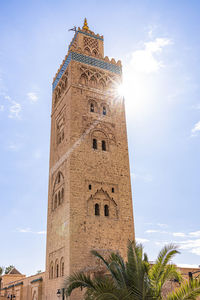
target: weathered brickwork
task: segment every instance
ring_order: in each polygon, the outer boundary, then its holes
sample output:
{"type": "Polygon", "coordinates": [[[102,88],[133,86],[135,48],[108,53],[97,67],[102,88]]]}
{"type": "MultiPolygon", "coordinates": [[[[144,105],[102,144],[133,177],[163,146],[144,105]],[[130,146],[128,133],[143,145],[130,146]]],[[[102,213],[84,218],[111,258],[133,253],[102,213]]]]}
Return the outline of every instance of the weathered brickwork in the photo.
{"type": "MultiPolygon", "coordinates": [[[[121,74],[116,73],[114,67],[121,68],[121,63],[103,57],[103,38],[98,38],[89,30],[83,29],[76,33],[67,57],[69,57],[71,50],[75,53],[98,59],[96,65],[90,65],[91,60],[82,61],[71,59],[65,69],[62,64],[55,77],[57,81],[53,91],[52,108],[49,189],[47,236],[46,271],[46,296],[48,300],[54,300],[56,290],[60,288],[63,280],[61,274],[68,275],[75,271],[83,270],[93,272],[97,270],[96,262],[89,252],[94,248],[105,254],[117,249],[125,257],[128,239],[134,239],[134,227],[127,139],[124,101],[117,93],[117,87],[121,80],[121,74]],[[61,272],[61,260],[64,266],[61,272]],[[58,183],[58,174],[60,174],[60,180],[58,183]]],[[[79,293],[74,293],[70,299],[80,299],[79,293]]]]}

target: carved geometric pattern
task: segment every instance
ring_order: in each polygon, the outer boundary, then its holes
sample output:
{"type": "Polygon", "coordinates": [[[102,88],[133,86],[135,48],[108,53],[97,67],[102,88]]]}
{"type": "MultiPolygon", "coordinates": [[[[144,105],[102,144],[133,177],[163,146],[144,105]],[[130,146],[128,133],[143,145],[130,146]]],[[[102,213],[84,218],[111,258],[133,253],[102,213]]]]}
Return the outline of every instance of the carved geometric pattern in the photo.
{"type": "Polygon", "coordinates": [[[102,188],[98,190],[92,195],[91,195],[87,201],[87,212],[89,216],[94,216],[95,208],[95,204],[98,204],[100,209],[99,213],[100,212],[99,216],[105,216],[104,212],[104,208],[106,204],[109,208],[109,218],[118,218],[118,212],[117,205],[113,198],[110,197],[107,191],[104,191],[102,188]]]}
{"type": "Polygon", "coordinates": [[[59,99],[64,91],[65,91],[68,84],[68,71],[66,71],[62,76],[62,77],[59,82],[55,89],[54,98],[54,105],[56,105],[59,100],[59,99]]]}
{"type": "Polygon", "coordinates": [[[96,132],[102,132],[102,134],[106,136],[107,141],[111,144],[116,144],[116,139],[113,130],[115,128],[114,124],[106,122],[98,122],[98,120],[94,120],[94,118],[90,117],[83,116],[82,119],[83,126],[84,130],[84,132],[90,130],[90,137],[92,140],[95,131],[96,132]]]}
{"type": "Polygon", "coordinates": [[[84,52],[85,50],[86,54],[90,55],[94,55],[97,56],[99,52],[98,41],[95,39],[90,38],[86,37],[84,37],[84,52]]]}
{"type": "Polygon", "coordinates": [[[65,61],[61,69],[55,79],[52,86],[53,92],[56,87],[68,65],[71,60],[74,60],[78,62],[81,62],[88,65],[95,66],[99,68],[104,69],[117,74],[121,74],[122,71],[120,66],[109,63],[99,59],[87,56],[86,55],[74,52],[71,51],[65,61]]]}
{"type": "Polygon", "coordinates": [[[106,73],[94,68],[87,68],[83,66],[82,65],[80,69],[81,73],[80,78],[80,83],[86,85],[88,85],[95,88],[104,89],[104,88],[109,86],[115,82],[115,76],[113,76],[106,74],[106,73]]]}
{"type": "Polygon", "coordinates": [[[52,205],[51,210],[54,211],[64,200],[64,177],[62,173],[62,172],[59,171],[56,176],[53,187],[52,198],[52,205]]]}
{"type": "Polygon", "coordinates": [[[60,117],[56,120],[56,144],[58,145],[64,141],[64,131],[65,121],[65,117],[64,112],[63,112],[60,117]]]}

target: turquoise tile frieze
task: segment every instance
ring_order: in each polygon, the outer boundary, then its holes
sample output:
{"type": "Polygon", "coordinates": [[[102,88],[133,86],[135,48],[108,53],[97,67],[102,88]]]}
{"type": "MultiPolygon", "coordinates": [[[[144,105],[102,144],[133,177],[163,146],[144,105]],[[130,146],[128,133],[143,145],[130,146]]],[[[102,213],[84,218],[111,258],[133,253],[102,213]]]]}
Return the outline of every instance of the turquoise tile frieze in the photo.
{"type": "Polygon", "coordinates": [[[64,63],[55,80],[53,83],[53,87],[52,85],[53,90],[54,90],[63,74],[65,71],[68,65],[71,60],[72,53],[71,51],[64,63]]]}
{"type": "Polygon", "coordinates": [[[115,65],[112,64],[95,58],[81,54],[80,53],[72,52],[72,59],[76,61],[80,62],[93,66],[107,70],[113,72],[117,74],[121,74],[121,68],[119,66],[115,65]]]}
{"type": "Polygon", "coordinates": [[[76,31],[86,35],[96,39],[98,39],[102,41],[103,41],[103,38],[99,37],[101,36],[96,36],[86,32],[80,30],[76,31]]]}
{"type": "Polygon", "coordinates": [[[121,67],[104,61],[88,56],[78,53],[74,52],[70,52],[70,53],[64,63],[55,80],[52,87],[53,89],[54,90],[63,74],[67,67],[70,61],[72,60],[83,63],[89,65],[93,66],[106,70],[110,71],[117,74],[121,74],[121,67]]]}

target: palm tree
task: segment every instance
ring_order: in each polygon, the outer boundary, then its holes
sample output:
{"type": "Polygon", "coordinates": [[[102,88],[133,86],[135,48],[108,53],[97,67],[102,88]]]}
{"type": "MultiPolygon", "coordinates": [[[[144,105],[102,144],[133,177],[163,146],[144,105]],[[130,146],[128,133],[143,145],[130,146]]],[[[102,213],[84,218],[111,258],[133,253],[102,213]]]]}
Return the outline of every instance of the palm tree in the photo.
{"type": "Polygon", "coordinates": [[[169,294],[165,298],[162,294],[162,290],[165,283],[170,280],[174,280],[180,283],[182,282],[182,277],[180,273],[173,264],[170,264],[171,259],[178,253],[177,247],[172,244],[166,246],[161,250],[155,263],[153,266],[149,264],[147,255],[143,252],[143,248],[141,244],[137,244],[134,242],[129,242],[127,250],[127,260],[126,264],[119,253],[112,253],[107,260],[100,255],[97,251],[91,251],[94,256],[102,261],[106,269],[104,276],[97,275],[93,277],[89,274],[86,274],[82,272],[76,273],[66,278],[63,285],[66,295],[70,296],[73,290],[79,288],[86,289],[85,298],[87,300],[143,300],[164,299],[169,300],[192,299],[196,299],[197,295],[200,295],[200,281],[196,280],[183,284],[175,291],[169,294]]]}

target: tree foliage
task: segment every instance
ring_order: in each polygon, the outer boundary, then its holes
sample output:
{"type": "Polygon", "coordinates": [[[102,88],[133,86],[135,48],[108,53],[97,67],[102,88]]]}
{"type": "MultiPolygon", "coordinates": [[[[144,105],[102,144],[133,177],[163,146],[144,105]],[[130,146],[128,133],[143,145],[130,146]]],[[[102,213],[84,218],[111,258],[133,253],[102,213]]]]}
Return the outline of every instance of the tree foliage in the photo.
{"type": "Polygon", "coordinates": [[[7,266],[5,269],[5,272],[3,273],[7,274],[15,267],[13,265],[9,265],[11,266],[7,266]]]}
{"type": "Polygon", "coordinates": [[[129,242],[127,250],[127,262],[125,262],[119,253],[111,253],[107,260],[97,251],[92,251],[93,255],[102,262],[105,267],[106,271],[103,275],[97,275],[93,276],[84,272],[75,273],[65,279],[64,286],[66,296],[70,296],[73,290],[78,288],[85,289],[85,300],[153,300],[157,299],[176,300],[196,299],[197,296],[200,295],[200,280],[195,280],[184,283],[181,275],[174,264],[171,263],[172,258],[179,253],[176,246],[172,244],[165,246],[159,253],[156,262],[151,266],[148,260],[147,254],[143,252],[143,248],[141,244],[137,244],[134,242],[129,242]],[[162,292],[164,284],[169,280],[173,280],[180,283],[180,287],[166,296],[163,296],[162,292]]]}

